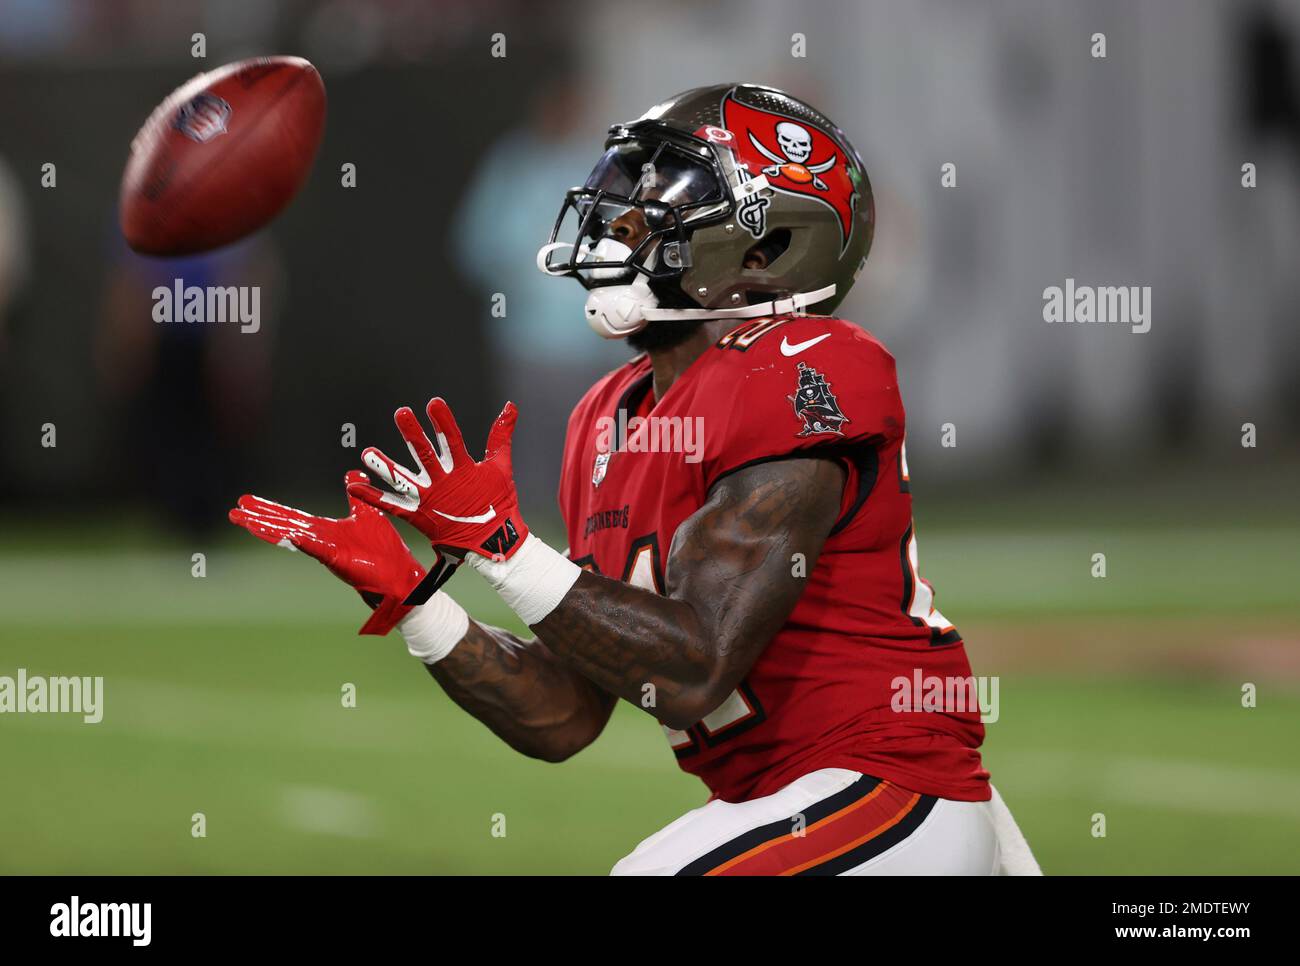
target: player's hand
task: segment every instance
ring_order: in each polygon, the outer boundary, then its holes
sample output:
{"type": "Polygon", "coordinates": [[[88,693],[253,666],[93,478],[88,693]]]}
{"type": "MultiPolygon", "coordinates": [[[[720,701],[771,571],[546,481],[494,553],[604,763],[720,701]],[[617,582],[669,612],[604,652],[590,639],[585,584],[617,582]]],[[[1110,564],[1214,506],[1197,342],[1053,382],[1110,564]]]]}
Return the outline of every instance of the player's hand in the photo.
{"type": "Polygon", "coordinates": [[[430,442],[413,411],[407,406],[396,411],[393,418],[416,464],[413,470],[400,465],[375,448],[368,448],[362,453],[363,462],[395,492],[389,493],[362,482],[348,484],[348,494],[405,520],[425,534],[437,550],[462,559],[471,552],[496,560],[510,559],[529,533],[519,513],[511,462],[511,438],[518,412],[508,401],[491,428],[483,461],[471,459],[450,409],[440,396],[429,401],[426,409],[438,446],[430,442]]]}
{"type": "Polygon", "coordinates": [[[320,561],[337,577],[357,590],[376,609],[360,633],[385,635],[411,608],[402,604],[408,592],[422,581],[425,573],[385,514],[351,494],[351,486],[364,486],[369,478],[359,470],[350,470],[343,479],[348,489],[349,516],[338,519],[319,516],[246,493],[228,514],[230,521],[264,541],[293,550],[299,550],[320,561]]]}

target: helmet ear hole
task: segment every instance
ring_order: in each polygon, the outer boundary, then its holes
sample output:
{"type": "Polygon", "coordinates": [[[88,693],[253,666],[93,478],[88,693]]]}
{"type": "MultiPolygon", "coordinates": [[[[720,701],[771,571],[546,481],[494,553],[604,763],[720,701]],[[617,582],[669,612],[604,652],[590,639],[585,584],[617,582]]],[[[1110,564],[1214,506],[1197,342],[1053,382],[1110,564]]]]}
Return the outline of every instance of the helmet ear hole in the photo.
{"type": "Polygon", "coordinates": [[[744,257],[743,266],[744,270],[767,270],[789,248],[791,240],[791,231],[786,228],[779,228],[769,233],[748,249],[744,257]]]}

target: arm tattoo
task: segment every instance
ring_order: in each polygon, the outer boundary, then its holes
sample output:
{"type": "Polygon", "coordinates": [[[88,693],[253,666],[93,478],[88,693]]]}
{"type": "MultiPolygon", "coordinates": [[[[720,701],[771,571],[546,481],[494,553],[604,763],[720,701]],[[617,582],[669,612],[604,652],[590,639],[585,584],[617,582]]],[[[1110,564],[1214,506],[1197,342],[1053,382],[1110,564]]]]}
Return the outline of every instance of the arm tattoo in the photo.
{"type": "Polygon", "coordinates": [[[485,724],[510,746],[529,756],[551,761],[564,760],[595,739],[608,721],[615,699],[561,663],[539,640],[522,640],[510,632],[471,621],[466,635],[447,656],[427,669],[457,704],[485,724]]]}
{"type": "Polygon", "coordinates": [[[804,580],[793,575],[792,555],[803,553],[809,574],[838,515],[845,474],[839,463],[817,458],[794,458],[755,465],[724,477],[713,486],[703,507],[677,528],[666,565],[666,596],[584,571],[559,606],[533,628],[552,653],[607,692],[639,705],[670,726],[685,729],[713,710],[735,688],[788,617],[803,590],[804,580]]]}

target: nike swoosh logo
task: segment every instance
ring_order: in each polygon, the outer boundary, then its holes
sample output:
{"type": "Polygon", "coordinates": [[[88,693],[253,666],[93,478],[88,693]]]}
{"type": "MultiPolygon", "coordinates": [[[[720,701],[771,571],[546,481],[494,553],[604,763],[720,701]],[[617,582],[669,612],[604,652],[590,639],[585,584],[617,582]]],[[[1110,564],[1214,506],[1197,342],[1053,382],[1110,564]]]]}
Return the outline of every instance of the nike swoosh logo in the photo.
{"type": "Polygon", "coordinates": [[[783,336],[780,348],[781,353],[787,357],[792,357],[805,350],[830,337],[831,333],[828,332],[808,340],[793,345],[789,343],[787,338],[783,336]]]}
{"type": "Polygon", "coordinates": [[[462,517],[443,513],[435,509],[429,508],[435,513],[449,520],[456,522],[470,524],[480,524],[488,522],[497,516],[493,506],[490,505],[485,513],[475,516],[462,517]]]}

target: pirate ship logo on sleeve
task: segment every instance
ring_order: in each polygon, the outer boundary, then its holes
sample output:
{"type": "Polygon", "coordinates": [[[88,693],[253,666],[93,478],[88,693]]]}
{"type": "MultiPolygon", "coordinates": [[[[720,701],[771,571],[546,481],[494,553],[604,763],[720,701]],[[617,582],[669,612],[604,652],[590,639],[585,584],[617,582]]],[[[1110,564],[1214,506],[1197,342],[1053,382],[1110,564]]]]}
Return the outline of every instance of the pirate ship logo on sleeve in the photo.
{"type": "Polygon", "coordinates": [[[803,421],[803,428],[797,435],[801,437],[820,434],[843,435],[841,427],[850,420],[843,414],[829,384],[823,375],[803,362],[798,363],[798,386],[795,395],[787,397],[793,405],[795,414],[803,421]]]}

